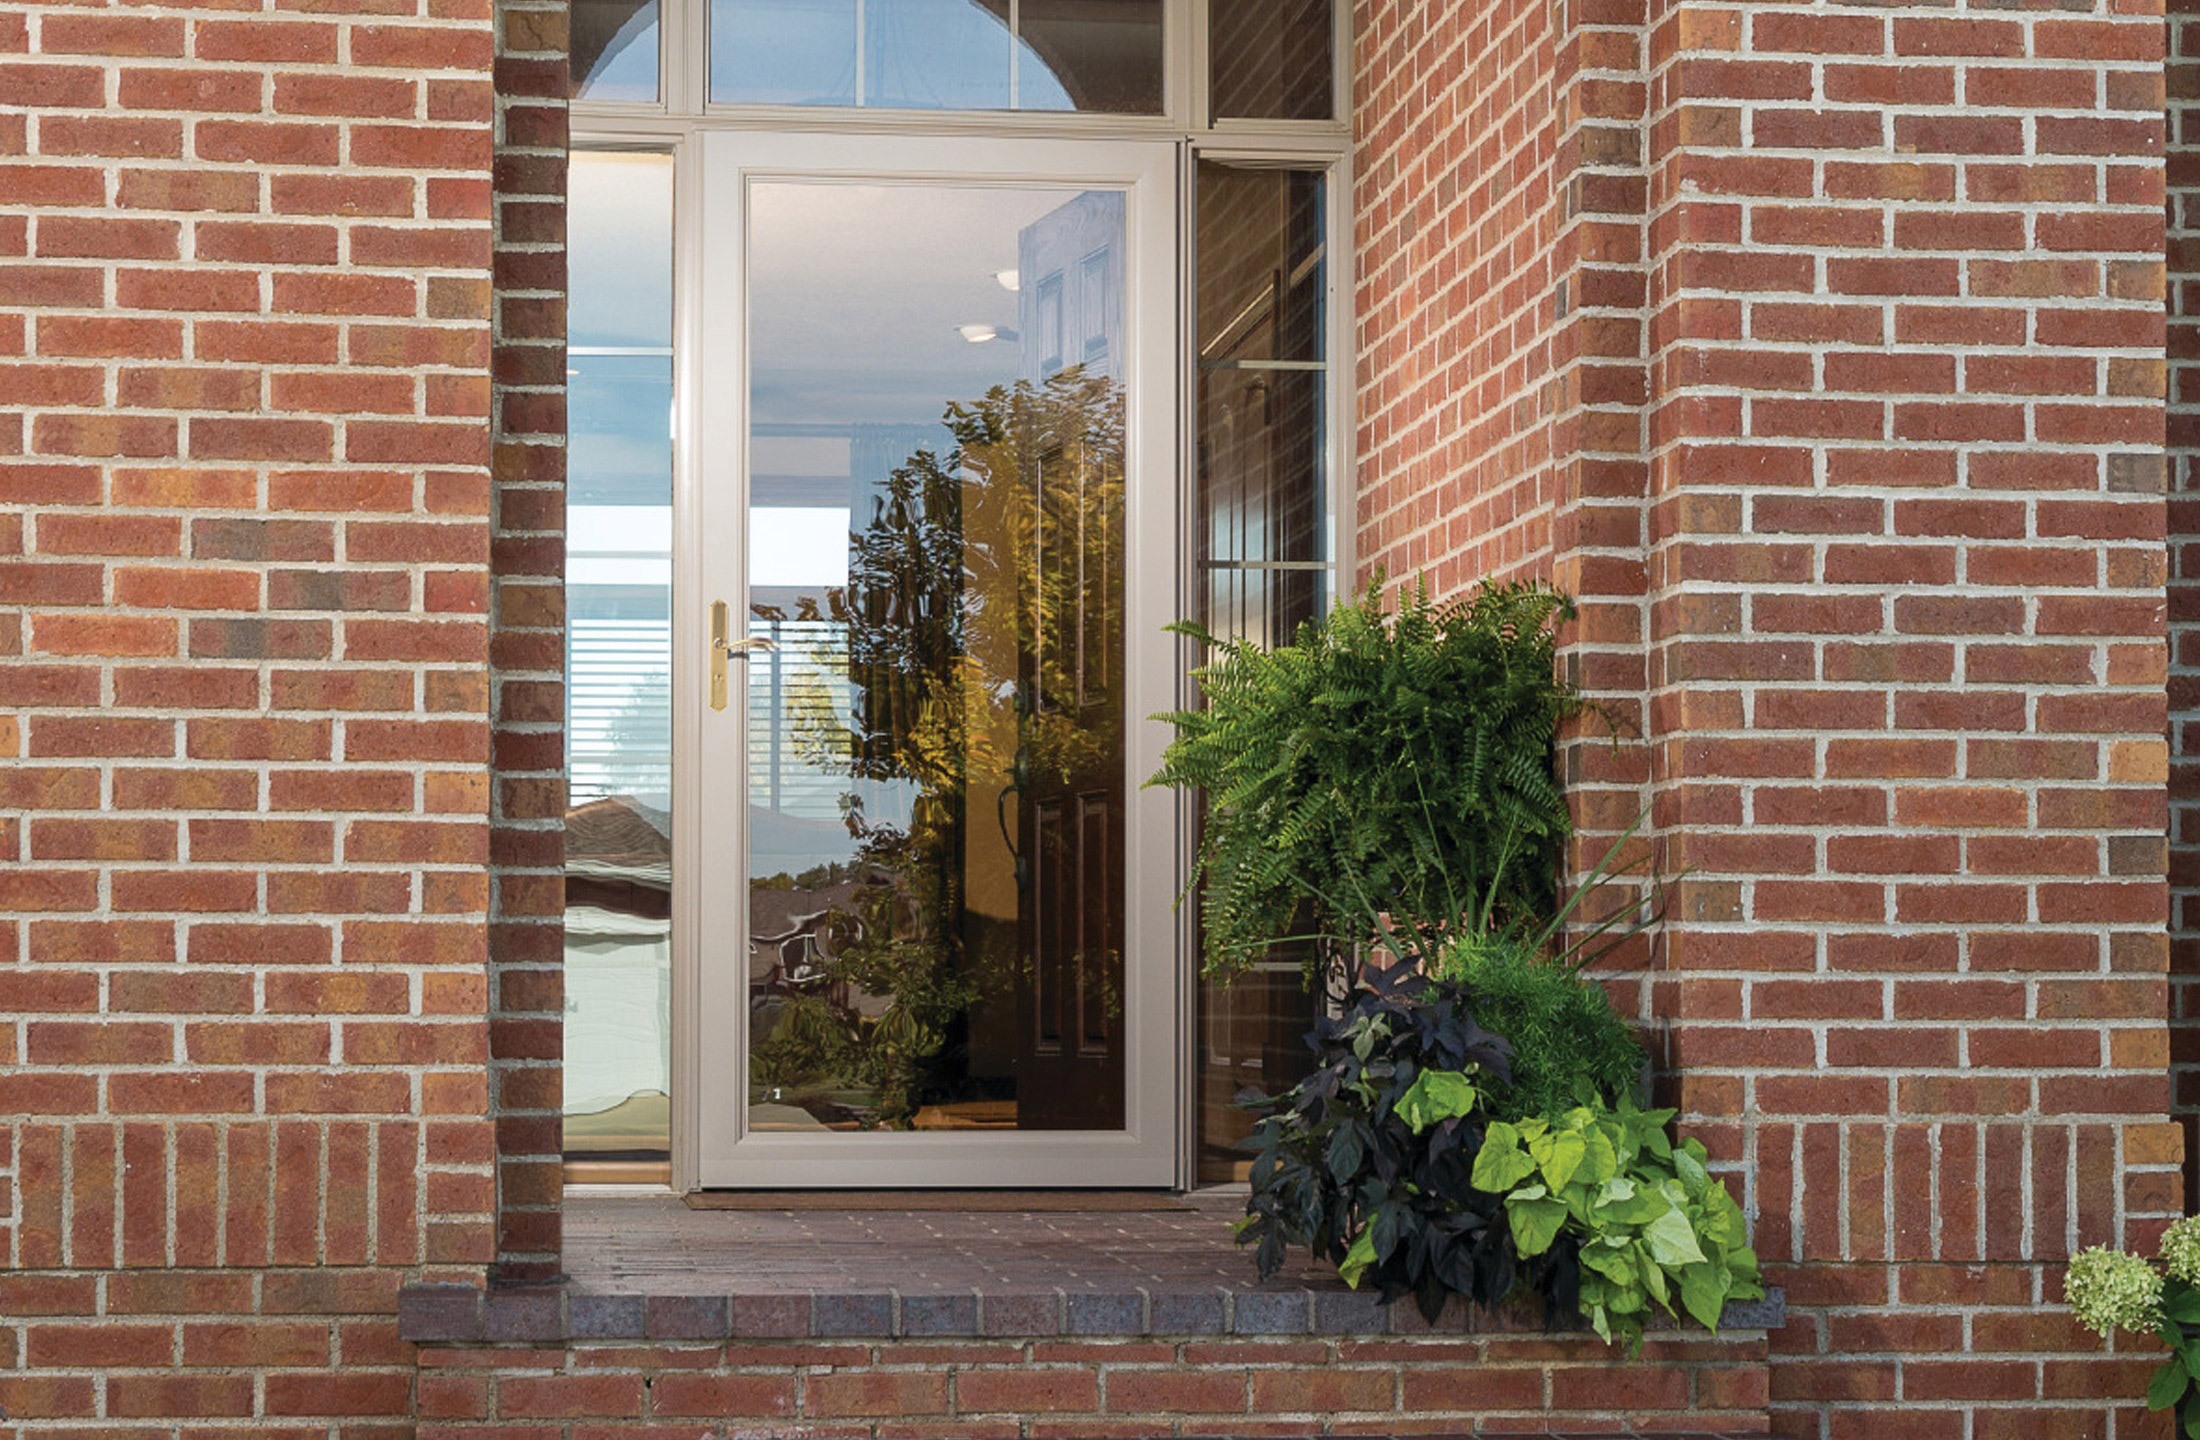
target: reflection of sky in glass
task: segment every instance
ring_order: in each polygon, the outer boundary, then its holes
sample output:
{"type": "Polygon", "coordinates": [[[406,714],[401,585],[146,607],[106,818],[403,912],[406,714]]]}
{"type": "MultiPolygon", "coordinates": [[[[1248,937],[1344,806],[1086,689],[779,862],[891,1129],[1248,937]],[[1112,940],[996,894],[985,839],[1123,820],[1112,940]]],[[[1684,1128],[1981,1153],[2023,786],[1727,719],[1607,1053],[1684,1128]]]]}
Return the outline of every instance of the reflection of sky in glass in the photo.
{"type": "Polygon", "coordinates": [[[586,73],[574,75],[574,97],[591,101],[652,102],[658,98],[659,43],[659,4],[654,0],[575,0],[572,13],[576,66],[586,64],[586,73]],[[604,29],[612,31],[593,55],[583,53],[604,29]]]}
{"type": "Polygon", "coordinates": [[[856,102],[856,0],[714,0],[711,16],[711,98],[763,104],[851,106],[856,102]]]}
{"type": "Polygon", "coordinates": [[[569,498],[573,504],[669,504],[670,486],[672,162],[663,156],[581,153],[572,157],[568,249],[571,280],[569,304],[569,498]]]}
{"type": "Polygon", "coordinates": [[[672,393],[670,356],[571,354],[568,363],[568,433],[569,504],[664,504],[672,486],[669,417],[672,393]]]}
{"type": "MultiPolygon", "coordinates": [[[[1029,44],[1012,36],[1004,14],[973,0],[861,0],[793,0],[712,0],[711,97],[714,101],[756,104],[968,110],[1071,110],[1078,107],[1054,70],[1029,44]]],[[[1159,105],[1160,29],[1157,6],[1151,32],[1152,101],[1126,107],[1153,111],[1159,105]]],[[[1148,27],[1131,26],[1143,40],[1148,27]]]]}
{"type": "Polygon", "coordinates": [[[1000,20],[965,0],[867,0],[865,35],[866,103],[891,108],[976,110],[1009,108],[1010,32],[1000,20]]]}
{"type": "Polygon", "coordinates": [[[576,152],[570,171],[567,245],[571,292],[568,313],[568,342],[575,346],[670,346],[672,329],[672,207],[673,167],[669,156],[576,152]]]}

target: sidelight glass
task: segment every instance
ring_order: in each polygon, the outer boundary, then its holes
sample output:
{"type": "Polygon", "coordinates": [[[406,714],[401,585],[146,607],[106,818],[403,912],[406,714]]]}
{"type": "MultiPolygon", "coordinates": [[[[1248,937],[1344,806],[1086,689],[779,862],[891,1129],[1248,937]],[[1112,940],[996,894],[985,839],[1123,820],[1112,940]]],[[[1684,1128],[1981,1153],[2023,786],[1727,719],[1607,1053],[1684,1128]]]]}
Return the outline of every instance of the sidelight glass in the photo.
{"type": "MultiPolygon", "coordinates": [[[[1299,625],[1323,612],[1333,592],[1328,453],[1326,179],[1322,171],[1235,167],[1202,160],[1196,174],[1196,464],[1193,487],[1194,600],[1200,622],[1216,635],[1270,646],[1291,642],[1299,625]]],[[[1203,978],[1197,989],[1197,1178],[1204,1184],[1244,1179],[1246,1155],[1237,1143],[1249,1132],[1249,1118],[1233,1099],[1249,1086],[1272,1094],[1302,1078],[1309,1061],[1303,1039],[1324,998],[1305,981],[1311,956],[1303,946],[1282,946],[1226,988],[1203,978]]]]}
{"type": "Polygon", "coordinates": [[[1159,114],[1163,106],[1163,0],[730,0],[711,0],[711,100],[716,103],[966,111],[1024,110],[1159,114]]]}
{"type": "Polygon", "coordinates": [[[753,1131],[1116,1130],[1124,1126],[1125,504],[1125,197],[1120,191],[942,184],[756,182],[749,199],[749,635],[772,643],[747,661],[749,1126],[753,1131]]]}
{"type": "Polygon", "coordinates": [[[575,152],[570,161],[568,243],[567,729],[564,1100],[566,1153],[576,1160],[662,1161],[669,1154],[671,793],[670,618],[673,163],[667,155],[575,152]]]}
{"type": "Polygon", "coordinates": [[[1217,119],[1331,120],[1335,117],[1335,14],[1332,0],[1209,0],[1210,83],[1213,114],[1217,119]]]}

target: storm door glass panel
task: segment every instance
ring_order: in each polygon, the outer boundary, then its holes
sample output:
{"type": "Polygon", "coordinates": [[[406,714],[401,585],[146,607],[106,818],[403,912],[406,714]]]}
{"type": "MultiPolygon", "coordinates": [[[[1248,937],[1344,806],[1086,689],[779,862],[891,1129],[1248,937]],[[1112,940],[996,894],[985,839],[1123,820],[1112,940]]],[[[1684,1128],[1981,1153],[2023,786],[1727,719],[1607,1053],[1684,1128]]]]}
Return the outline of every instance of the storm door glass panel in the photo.
{"type": "Polygon", "coordinates": [[[720,103],[969,111],[1029,110],[1159,114],[1163,103],[1163,0],[780,0],[711,0],[711,100],[720,103]]]}
{"type": "Polygon", "coordinates": [[[668,1157],[670,1046],[670,611],[672,335],[672,161],[668,156],[577,152],[571,159],[569,224],[567,572],[568,758],[564,1067],[565,1148],[575,1160],[662,1160],[668,1157]]]}
{"type": "Polygon", "coordinates": [[[748,635],[772,642],[747,660],[749,1131],[1118,1130],[1124,1128],[1125,504],[1125,195],[1064,187],[758,181],[748,191],[748,635]]]}
{"type": "Polygon", "coordinates": [[[574,98],[591,101],[655,102],[660,94],[660,28],[658,0],[573,0],[570,15],[570,58],[571,92],[574,98]]]}
{"type": "Polygon", "coordinates": [[[1210,81],[1213,112],[1217,118],[1320,120],[1334,119],[1335,30],[1333,0],[1209,0],[1210,81]]]}
{"type": "MultiPolygon", "coordinates": [[[[1286,643],[1327,605],[1333,581],[1328,535],[1325,180],[1320,172],[1233,167],[1202,161],[1197,171],[1196,288],[1197,423],[1194,492],[1195,602],[1199,621],[1217,635],[1270,647],[1286,643]]],[[[1203,1184],[1244,1179],[1247,1155],[1237,1144],[1249,1131],[1249,1116],[1232,1102],[1246,1086],[1276,1094],[1303,1076],[1309,1061],[1303,1038],[1322,1003],[1320,987],[1306,983],[1315,957],[1302,946],[1281,946],[1226,988],[1204,978],[1198,988],[1197,1177],[1203,1184]]]]}

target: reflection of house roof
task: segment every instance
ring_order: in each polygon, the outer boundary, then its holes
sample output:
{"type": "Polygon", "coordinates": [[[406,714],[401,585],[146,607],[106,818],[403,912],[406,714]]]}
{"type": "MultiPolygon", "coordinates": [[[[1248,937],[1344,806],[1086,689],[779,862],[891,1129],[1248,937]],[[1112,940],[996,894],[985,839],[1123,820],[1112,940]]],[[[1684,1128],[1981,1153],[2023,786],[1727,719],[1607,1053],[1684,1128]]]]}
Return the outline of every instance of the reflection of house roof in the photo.
{"type": "MultiPolygon", "coordinates": [[[[570,879],[625,883],[659,892],[670,889],[672,851],[669,813],[624,795],[603,798],[569,809],[566,818],[566,870],[570,879]]],[[[843,822],[791,816],[754,807],[749,810],[751,859],[759,868],[770,866],[783,874],[852,859],[855,847],[843,822]]],[[[752,895],[752,929],[759,934],[791,933],[797,918],[844,905],[853,892],[852,884],[798,891],[760,884],[752,895]]]]}
{"type": "Polygon", "coordinates": [[[824,916],[849,909],[858,888],[854,883],[843,883],[823,887],[798,889],[757,886],[751,889],[750,935],[752,943],[767,943],[793,936],[824,916]]]}
{"type": "Polygon", "coordinates": [[[593,801],[569,810],[566,817],[567,865],[595,873],[615,873],[637,877],[652,874],[668,878],[671,858],[670,815],[627,796],[616,796],[593,801]]]}

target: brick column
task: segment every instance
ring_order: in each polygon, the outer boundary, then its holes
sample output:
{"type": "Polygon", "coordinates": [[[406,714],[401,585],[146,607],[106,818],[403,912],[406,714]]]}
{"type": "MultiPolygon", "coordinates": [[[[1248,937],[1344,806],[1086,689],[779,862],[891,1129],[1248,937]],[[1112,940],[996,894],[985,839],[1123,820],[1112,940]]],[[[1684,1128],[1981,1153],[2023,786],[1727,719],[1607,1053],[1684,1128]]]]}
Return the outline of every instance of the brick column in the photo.
{"type": "Polygon", "coordinates": [[[491,1254],[491,1139],[485,1115],[488,730],[489,277],[492,36],[486,4],[442,0],[264,13],[159,2],[110,11],[5,0],[0,33],[0,749],[0,1168],[0,1405],[15,1425],[60,1418],[283,1424],[320,1432],[409,1411],[412,1376],[391,1312],[404,1278],[478,1279],[491,1254]]]}
{"type": "Polygon", "coordinates": [[[1753,7],[1668,0],[1651,12],[1652,648],[1655,783],[1667,864],[1692,871],[1671,928],[1662,995],[1685,1112],[1748,1186],[1758,1248],[1790,1288],[1792,1323],[1775,1341],[1774,1406],[1793,1434],[1858,1435],[1897,1414],[1911,1433],[1958,1435],[2092,1424],[2132,1375],[2057,1314],[2060,1260],[2085,1243],[2145,1240],[2181,1203],[2166,1115],[2161,20],[2143,4],[2077,1],[1976,10],[1856,3],[1753,7]]]}
{"type": "Polygon", "coordinates": [[[498,1254],[500,1275],[523,1280],[556,1275],[559,1266],[562,1126],[564,747],[565,216],[567,0],[498,0],[494,514],[492,678],[495,782],[492,798],[491,1082],[498,1150],[498,1254]]]}

